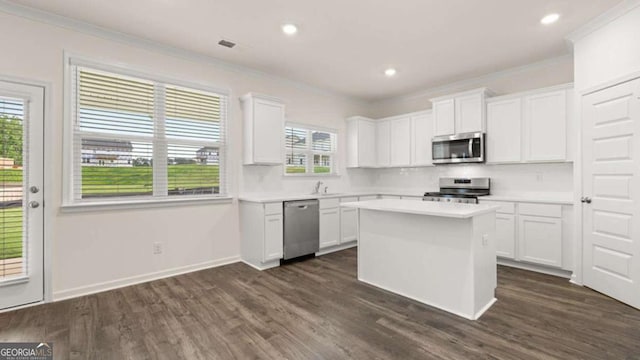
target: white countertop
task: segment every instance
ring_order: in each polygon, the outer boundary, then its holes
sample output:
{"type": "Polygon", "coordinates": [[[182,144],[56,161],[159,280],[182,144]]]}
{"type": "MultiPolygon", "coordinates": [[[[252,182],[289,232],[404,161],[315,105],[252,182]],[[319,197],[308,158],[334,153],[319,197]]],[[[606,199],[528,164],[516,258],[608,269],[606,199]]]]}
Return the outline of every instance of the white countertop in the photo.
{"type": "Polygon", "coordinates": [[[510,194],[503,194],[484,196],[479,198],[480,200],[497,201],[526,202],[535,203],[557,204],[566,205],[572,205],[574,200],[572,193],[550,192],[546,192],[542,193],[532,193],[510,194]]]}
{"type": "Polygon", "coordinates": [[[290,201],[298,200],[319,199],[341,198],[346,197],[378,195],[378,192],[346,192],[342,193],[314,194],[276,193],[249,193],[243,194],[238,197],[240,201],[263,203],[271,202],[290,201]]]}
{"type": "Polygon", "coordinates": [[[374,200],[344,203],[340,204],[343,207],[357,208],[361,209],[394,212],[433,216],[456,218],[464,219],[495,211],[500,207],[494,205],[451,203],[394,199],[381,199],[379,200],[374,200]]]}
{"type": "MultiPolygon", "coordinates": [[[[340,192],[325,194],[300,194],[280,192],[266,193],[246,193],[239,196],[240,201],[254,202],[261,203],[313,199],[322,199],[339,198],[359,196],[386,195],[412,197],[420,197],[424,194],[414,191],[405,191],[405,192],[385,190],[381,191],[375,190],[368,190],[364,191],[358,191],[340,192]]],[[[523,193],[501,194],[485,196],[479,198],[482,203],[482,200],[493,201],[525,202],[569,205],[573,205],[573,194],[564,192],[530,192],[528,193],[523,193]]]]}

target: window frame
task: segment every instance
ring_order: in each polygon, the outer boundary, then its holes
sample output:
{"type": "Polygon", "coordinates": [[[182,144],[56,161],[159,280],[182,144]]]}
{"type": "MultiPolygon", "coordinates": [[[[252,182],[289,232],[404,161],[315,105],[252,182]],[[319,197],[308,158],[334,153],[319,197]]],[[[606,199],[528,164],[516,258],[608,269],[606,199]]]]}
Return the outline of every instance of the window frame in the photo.
{"type": "MultiPolygon", "coordinates": [[[[64,86],[63,171],[63,195],[61,207],[64,211],[75,211],[112,209],[150,207],[185,204],[201,202],[218,202],[229,203],[233,199],[228,190],[228,173],[226,157],[228,150],[228,124],[231,117],[230,104],[231,94],[229,90],[203,83],[186,81],[155,74],[120,63],[107,63],[64,52],[64,86]],[[115,196],[111,198],[100,198],[78,199],[74,190],[74,175],[82,165],[81,149],[75,149],[74,142],[77,136],[75,126],[76,115],[73,80],[77,66],[153,82],[155,87],[162,83],[162,94],[168,86],[174,86],[211,93],[226,97],[226,116],[221,120],[220,129],[220,135],[221,141],[202,141],[202,143],[213,144],[219,148],[219,171],[220,183],[219,194],[170,196],[162,194],[162,186],[158,187],[156,182],[159,177],[155,174],[167,173],[163,176],[168,176],[167,160],[163,166],[156,161],[156,144],[166,147],[169,143],[187,144],[193,140],[167,138],[165,132],[155,130],[151,137],[154,146],[153,154],[154,164],[161,165],[153,167],[153,195],[135,196],[115,196]]],[[[160,126],[164,127],[166,120],[164,116],[164,106],[161,106],[162,116],[158,117],[158,110],[154,110],[154,128],[160,126]]],[[[120,138],[127,138],[127,135],[115,135],[120,138]]],[[[102,134],[103,139],[110,136],[102,134]]],[[[135,135],[131,137],[140,138],[135,135]]]]}
{"type": "Polygon", "coordinates": [[[284,146],[283,177],[323,177],[340,176],[337,158],[338,156],[338,130],[334,129],[299,123],[287,122],[285,124],[283,137],[285,137],[284,146]],[[305,173],[287,173],[287,156],[289,149],[286,144],[287,127],[291,127],[305,130],[308,138],[306,149],[294,152],[306,155],[307,159],[305,173]],[[325,132],[330,134],[332,139],[332,151],[328,152],[316,150],[313,150],[312,132],[325,132]],[[330,167],[331,167],[331,171],[327,173],[317,173],[313,172],[314,164],[314,155],[329,155],[331,160],[330,167]]]}

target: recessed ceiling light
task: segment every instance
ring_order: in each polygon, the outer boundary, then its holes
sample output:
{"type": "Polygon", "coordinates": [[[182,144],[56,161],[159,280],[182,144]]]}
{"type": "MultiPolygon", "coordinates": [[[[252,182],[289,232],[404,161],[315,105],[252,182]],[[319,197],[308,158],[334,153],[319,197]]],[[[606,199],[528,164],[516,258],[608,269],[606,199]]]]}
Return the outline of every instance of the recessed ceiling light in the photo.
{"type": "Polygon", "coordinates": [[[288,24],[283,24],[281,28],[282,28],[283,33],[284,33],[287,35],[293,35],[297,33],[298,31],[298,29],[296,25],[295,24],[287,23],[288,24]]]}
{"type": "Polygon", "coordinates": [[[541,24],[546,25],[547,25],[557,22],[560,17],[561,16],[557,13],[552,13],[545,16],[540,20],[541,24]]]}
{"type": "Polygon", "coordinates": [[[384,73],[387,77],[391,77],[395,76],[397,72],[395,68],[389,68],[385,70],[384,73]]]}

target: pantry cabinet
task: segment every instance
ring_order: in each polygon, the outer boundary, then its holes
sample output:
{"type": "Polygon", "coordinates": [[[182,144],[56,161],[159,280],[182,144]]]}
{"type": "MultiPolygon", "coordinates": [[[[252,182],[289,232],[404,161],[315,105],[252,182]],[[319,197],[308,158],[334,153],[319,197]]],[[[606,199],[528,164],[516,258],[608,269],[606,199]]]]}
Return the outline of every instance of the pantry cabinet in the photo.
{"type": "Polygon", "coordinates": [[[241,102],[243,114],[244,130],[244,146],[243,163],[246,165],[283,165],[284,137],[285,109],[284,103],[279,99],[263,95],[249,93],[241,97],[241,102]]]}

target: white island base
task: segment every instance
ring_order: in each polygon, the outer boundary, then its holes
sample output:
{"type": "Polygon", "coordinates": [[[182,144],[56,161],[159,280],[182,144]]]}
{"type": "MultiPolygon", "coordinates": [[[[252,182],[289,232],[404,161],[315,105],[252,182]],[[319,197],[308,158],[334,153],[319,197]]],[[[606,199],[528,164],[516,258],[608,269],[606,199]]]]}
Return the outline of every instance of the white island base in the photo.
{"type": "Polygon", "coordinates": [[[456,204],[440,204],[407,200],[376,200],[364,202],[343,204],[345,207],[359,207],[358,266],[358,280],[471,320],[477,320],[496,300],[494,296],[497,283],[495,239],[495,207],[480,205],[456,204]]]}

